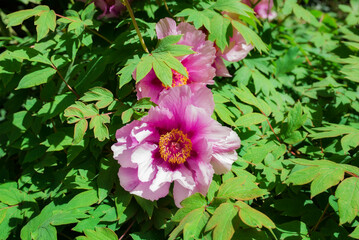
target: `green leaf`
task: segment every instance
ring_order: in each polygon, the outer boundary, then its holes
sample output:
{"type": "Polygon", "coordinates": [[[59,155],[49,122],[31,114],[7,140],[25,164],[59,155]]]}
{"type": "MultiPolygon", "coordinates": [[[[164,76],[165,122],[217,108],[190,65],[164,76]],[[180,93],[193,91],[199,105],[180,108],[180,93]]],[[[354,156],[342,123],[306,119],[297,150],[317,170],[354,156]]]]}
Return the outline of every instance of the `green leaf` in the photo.
{"type": "Polygon", "coordinates": [[[166,86],[171,86],[172,84],[172,72],[170,67],[169,67],[163,62],[156,59],[154,59],[153,64],[153,68],[156,75],[161,82],[166,86]]]}
{"type": "Polygon", "coordinates": [[[217,115],[218,115],[221,120],[229,125],[234,126],[236,126],[235,122],[231,119],[234,118],[236,118],[235,117],[231,111],[226,107],[226,105],[217,103],[219,104],[215,104],[215,111],[217,115]]]}
{"type": "Polygon", "coordinates": [[[54,117],[63,112],[69,106],[75,101],[76,97],[72,92],[62,94],[54,96],[54,101],[44,104],[41,108],[35,115],[39,117],[42,117],[42,122],[43,122],[54,117]]]}
{"type": "Polygon", "coordinates": [[[190,49],[192,47],[186,45],[176,44],[182,37],[182,35],[170,35],[160,40],[158,45],[156,49],[152,52],[152,54],[157,53],[161,53],[165,52],[170,54],[175,57],[178,56],[182,56],[191,54],[195,53],[194,51],[190,49]]]}
{"type": "Polygon", "coordinates": [[[176,14],[176,17],[183,17],[188,16],[187,21],[188,22],[192,22],[196,29],[198,29],[204,25],[207,30],[210,30],[210,18],[203,13],[203,12],[193,9],[185,9],[179,13],[176,14]]]}
{"type": "Polygon", "coordinates": [[[233,198],[239,200],[249,200],[260,197],[267,193],[267,191],[263,189],[260,189],[255,182],[251,181],[247,178],[248,177],[243,175],[235,178],[232,178],[226,181],[220,186],[219,191],[217,197],[229,198],[233,198]]]}
{"type": "Polygon", "coordinates": [[[22,24],[23,21],[33,16],[35,16],[39,14],[39,13],[43,11],[39,9],[34,8],[36,9],[31,9],[23,10],[11,13],[7,15],[8,22],[7,26],[9,27],[14,26],[21,24],[22,24]]]}
{"type": "Polygon", "coordinates": [[[38,18],[34,22],[37,27],[36,26],[37,34],[37,41],[38,41],[45,37],[49,31],[49,30],[54,31],[56,27],[56,16],[54,11],[52,10],[48,11],[41,12],[41,13],[38,18]]]}
{"type": "Polygon", "coordinates": [[[236,126],[248,127],[253,125],[258,124],[262,122],[267,120],[267,117],[262,114],[256,113],[250,113],[245,115],[244,115],[238,118],[235,123],[236,126]]]}
{"type": "Polygon", "coordinates": [[[359,146],[359,130],[358,132],[349,134],[345,136],[341,139],[341,144],[343,148],[344,152],[345,153],[346,153],[351,149],[353,149],[359,146]]]}
{"type": "Polygon", "coordinates": [[[241,101],[254,106],[256,107],[267,116],[269,116],[272,111],[269,105],[261,99],[257,98],[252,94],[248,88],[243,85],[241,85],[240,88],[238,88],[232,89],[232,91],[241,101]]]}
{"type": "Polygon", "coordinates": [[[109,106],[114,100],[112,92],[104,88],[100,87],[94,87],[84,94],[84,95],[80,100],[84,101],[82,102],[87,102],[96,101],[96,107],[100,109],[109,106]]]}
{"type": "Polygon", "coordinates": [[[24,76],[20,81],[16,89],[23,89],[32,87],[40,85],[45,83],[49,81],[53,76],[56,72],[56,70],[52,68],[48,67],[48,68],[41,69],[30,73],[24,76]]]}
{"type": "Polygon", "coordinates": [[[217,46],[222,50],[220,51],[224,51],[225,47],[228,46],[229,39],[227,37],[227,32],[230,26],[230,22],[231,21],[219,14],[215,14],[211,20],[210,24],[211,30],[210,28],[210,33],[208,37],[209,40],[215,42],[217,46]]]}
{"type": "Polygon", "coordinates": [[[238,211],[232,203],[223,203],[216,209],[206,226],[205,231],[210,231],[208,230],[214,229],[213,232],[213,239],[219,239],[224,240],[231,239],[234,233],[234,227],[232,222],[233,218],[237,215],[238,211]]]}
{"type": "Polygon", "coordinates": [[[121,75],[120,76],[119,88],[122,88],[125,84],[129,83],[132,79],[133,73],[135,70],[137,66],[140,61],[141,60],[137,57],[138,58],[131,59],[127,61],[126,66],[121,69],[117,74],[121,75]]]}
{"type": "Polygon", "coordinates": [[[112,159],[102,158],[101,161],[100,169],[99,174],[97,179],[98,191],[99,202],[102,202],[108,195],[111,191],[115,183],[117,176],[118,170],[118,166],[117,162],[112,159]]]}
{"type": "Polygon", "coordinates": [[[136,73],[136,83],[143,79],[147,74],[151,71],[153,62],[154,62],[154,58],[150,55],[144,55],[141,59],[138,65],[137,64],[136,73]]]}
{"type": "Polygon", "coordinates": [[[356,239],[359,239],[359,227],[358,225],[355,229],[349,236],[356,239]]]}
{"type": "Polygon", "coordinates": [[[357,215],[358,217],[359,205],[359,178],[357,177],[352,177],[345,179],[338,187],[335,193],[335,195],[338,200],[339,214],[340,220],[340,224],[343,224],[347,222],[350,223],[354,220],[357,215]]]}
{"type": "Polygon", "coordinates": [[[266,216],[266,215],[251,207],[245,203],[241,201],[237,201],[234,205],[239,207],[239,216],[244,223],[251,227],[255,227],[262,228],[263,226],[269,229],[275,228],[275,225],[271,219],[266,216]]]}
{"type": "Polygon", "coordinates": [[[115,232],[114,233],[111,229],[100,227],[96,227],[95,230],[88,229],[84,230],[84,234],[87,236],[81,236],[76,238],[76,240],[117,240],[119,239],[115,232]]]}
{"type": "Polygon", "coordinates": [[[297,47],[293,47],[289,49],[287,53],[285,53],[283,57],[282,55],[276,62],[276,75],[278,76],[283,75],[288,72],[291,72],[296,66],[304,61],[304,58],[302,57],[298,57],[299,53],[299,48],[297,47]]]}
{"type": "Polygon", "coordinates": [[[249,13],[253,13],[253,9],[248,6],[245,4],[236,0],[219,0],[215,2],[216,3],[211,7],[219,11],[224,11],[238,14],[244,16],[249,17],[251,16],[247,14],[249,13]]]}
{"type": "Polygon", "coordinates": [[[175,215],[172,219],[172,221],[177,222],[178,222],[184,218],[188,213],[195,209],[201,208],[207,205],[207,202],[203,195],[200,194],[200,193],[196,193],[187,198],[182,201],[181,204],[183,207],[178,210],[175,215]]]}
{"type": "Polygon", "coordinates": [[[251,29],[245,25],[237,21],[232,21],[232,26],[239,31],[245,40],[247,44],[252,44],[261,54],[262,50],[264,52],[268,52],[268,49],[266,45],[256,33],[251,29]]]}
{"type": "Polygon", "coordinates": [[[87,130],[88,126],[88,121],[85,119],[81,119],[75,124],[74,131],[73,144],[77,144],[80,143],[84,136],[87,130]]]}
{"type": "Polygon", "coordinates": [[[48,147],[47,152],[60,151],[64,150],[67,147],[72,145],[72,143],[73,139],[63,131],[59,131],[57,132],[52,134],[48,136],[46,140],[41,143],[41,145],[48,147]]]}
{"type": "Polygon", "coordinates": [[[154,209],[154,207],[157,207],[157,203],[155,201],[151,201],[135,195],[134,198],[135,196],[136,201],[141,207],[148,215],[151,219],[154,209]]]}
{"type": "Polygon", "coordinates": [[[172,232],[169,237],[169,239],[175,239],[180,232],[183,231],[184,239],[197,239],[199,236],[202,230],[206,224],[209,218],[209,214],[206,212],[204,207],[202,207],[192,211],[185,216],[180,223],[172,232]]]}
{"type": "Polygon", "coordinates": [[[106,123],[110,123],[110,118],[109,116],[105,114],[101,114],[93,117],[92,118],[90,122],[90,129],[93,129],[95,137],[100,141],[104,141],[107,137],[108,140],[109,136],[109,133],[106,123]]]}
{"type": "Polygon", "coordinates": [[[156,60],[164,62],[167,66],[181,74],[187,78],[188,78],[188,73],[186,69],[179,60],[178,60],[169,53],[163,52],[165,53],[159,53],[155,54],[154,52],[153,56],[156,60]]]}
{"type": "MultiPolygon", "coordinates": [[[[327,160],[316,160],[311,163],[310,167],[309,167],[296,171],[290,175],[286,181],[287,184],[302,185],[312,182],[310,190],[311,190],[311,196],[312,198],[318,194],[323,192],[329,188],[338,184],[344,178],[345,168],[340,164],[335,163],[327,160]]],[[[310,161],[302,159],[296,159],[292,161],[298,164],[305,164],[310,161]]]]}

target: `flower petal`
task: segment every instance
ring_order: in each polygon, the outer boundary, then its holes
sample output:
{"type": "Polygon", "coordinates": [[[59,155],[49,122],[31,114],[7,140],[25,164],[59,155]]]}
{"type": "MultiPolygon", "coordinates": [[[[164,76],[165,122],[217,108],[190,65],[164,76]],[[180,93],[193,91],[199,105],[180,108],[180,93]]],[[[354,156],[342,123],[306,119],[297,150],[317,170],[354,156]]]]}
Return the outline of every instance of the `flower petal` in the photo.
{"type": "Polygon", "coordinates": [[[172,35],[178,35],[176,24],[175,20],[166,17],[166,18],[160,20],[156,25],[156,31],[158,39],[161,39],[167,36],[172,35]]]}
{"type": "Polygon", "coordinates": [[[138,179],[142,182],[147,182],[153,179],[154,176],[156,172],[156,168],[157,167],[152,164],[153,160],[153,152],[156,148],[157,150],[157,146],[158,145],[145,143],[140,145],[134,150],[132,154],[131,159],[132,162],[137,164],[138,166],[138,179]]]}

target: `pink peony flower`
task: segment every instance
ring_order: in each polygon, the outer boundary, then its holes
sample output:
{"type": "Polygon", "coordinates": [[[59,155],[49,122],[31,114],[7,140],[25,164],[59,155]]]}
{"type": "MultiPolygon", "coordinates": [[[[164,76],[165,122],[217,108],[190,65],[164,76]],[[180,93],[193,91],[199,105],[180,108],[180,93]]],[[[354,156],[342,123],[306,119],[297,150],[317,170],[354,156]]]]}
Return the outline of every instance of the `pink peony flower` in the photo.
{"type": "Polygon", "coordinates": [[[115,158],[121,166],[118,174],[121,186],[131,193],[153,201],[166,196],[169,192],[170,184],[174,182],[173,193],[175,203],[179,208],[182,200],[195,193],[199,192],[206,195],[214,173],[221,174],[230,170],[233,162],[237,160],[236,149],[240,147],[240,140],[236,133],[229,128],[221,126],[218,122],[210,118],[214,108],[212,92],[206,88],[201,88],[194,95],[189,86],[182,86],[169,89],[159,97],[158,106],[151,108],[147,116],[143,117],[141,121],[136,120],[118,130],[116,134],[117,142],[112,147],[115,158]]]}
{"type": "MultiPolygon", "coordinates": [[[[121,2],[121,0],[93,0],[94,3],[96,7],[100,8],[103,12],[98,18],[98,19],[105,18],[115,18],[119,16],[122,12],[126,10],[126,8],[121,2]]],[[[86,0],[80,0],[78,1],[86,2],[86,0]]],[[[133,0],[129,0],[130,3],[133,0]]]]}
{"type": "MultiPolygon", "coordinates": [[[[173,71],[172,87],[175,87],[185,85],[189,85],[192,91],[196,91],[201,88],[206,86],[206,84],[214,84],[213,78],[215,77],[215,69],[212,65],[214,61],[216,51],[211,41],[206,41],[206,36],[202,31],[198,30],[193,26],[188,23],[183,22],[176,26],[176,22],[172,19],[168,18],[164,18],[159,21],[156,26],[157,37],[160,39],[170,35],[177,35],[184,34],[178,43],[179,44],[190,46],[192,50],[197,53],[184,56],[178,58],[187,70],[188,78],[175,71],[173,71]]],[[[137,98],[150,97],[153,102],[157,103],[161,92],[169,89],[169,87],[165,87],[162,83],[156,76],[152,69],[136,86],[137,92],[137,98]]]]}
{"type": "Polygon", "coordinates": [[[243,4],[244,3],[251,7],[254,5],[255,5],[254,10],[256,14],[257,14],[259,18],[272,20],[273,19],[277,16],[277,13],[273,11],[272,12],[273,4],[273,0],[243,0],[243,4]]]}
{"type": "Polygon", "coordinates": [[[217,48],[216,57],[214,64],[214,65],[216,69],[216,75],[219,76],[227,77],[231,77],[224,63],[222,58],[223,58],[228,61],[233,62],[237,62],[245,58],[248,54],[253,48],[254,47],[250,44],[246,44],[246,42],[242,35],[235,29],[233,27],[233,37],[230,37],[230,41],[229,46],[226,47],[222,53],[219,48],[217,48]]]}

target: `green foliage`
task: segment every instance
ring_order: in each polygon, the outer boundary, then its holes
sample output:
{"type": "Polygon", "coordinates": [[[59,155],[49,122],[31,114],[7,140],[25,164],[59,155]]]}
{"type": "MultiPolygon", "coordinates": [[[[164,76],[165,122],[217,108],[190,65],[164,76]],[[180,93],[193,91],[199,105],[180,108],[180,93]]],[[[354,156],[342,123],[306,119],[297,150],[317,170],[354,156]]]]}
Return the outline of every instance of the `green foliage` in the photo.
{"type": "Polygon", "coordinates": [[[132,1],[131,5],[139,27],[134,29],[129,13],[125,11],[117,18],[98,18],[102,11],[89,1],[65,1],[17,0],[3,6],[0,16],[1,48],[0,67],[0,239],[210,239],[359,239],[359,123],[359,54],[359,39],[357,26],[359,22],[359,4],[357,0],[315,4],[310,1],[275,1],[277,16],[274,20],[258,19],[252,8],[236,0],[165,1],[132,1]],[[179,60],[186,55],[196,54],[189,46],[177,44],[183,35],[168,36],[160,40],[156,38],[155,24],[161,19],[171,14],[201,30],[223,51],[229,45],[233,30],[239,31],[247,43],[255,47],[245,59],[235,63],[224,61],[232,77],[214,77],[215,85],[208,85],[213,94],[215,105],[213,118],[222,124],[233,129],[241,139],[241,148],[237,150],[239,157],[228,173],[214,176],[206,196],[196,193],[183,200],[180,210],[173,203],[172,189],[169,195],[156,201],[151,201],[132,195],[121,187],[118,177],[119,164],[113,159],[111,147],[116,141],[116,131],[133,120],[140,120],[155,104],[148,98],[136,99],[135,84],[140,81],[152,70],[165,87],[171,85],[174,70],[188,78],[188,73],[179,60]],[[149,52],[144,52],[136,30],[140,32],[149,52]]]}

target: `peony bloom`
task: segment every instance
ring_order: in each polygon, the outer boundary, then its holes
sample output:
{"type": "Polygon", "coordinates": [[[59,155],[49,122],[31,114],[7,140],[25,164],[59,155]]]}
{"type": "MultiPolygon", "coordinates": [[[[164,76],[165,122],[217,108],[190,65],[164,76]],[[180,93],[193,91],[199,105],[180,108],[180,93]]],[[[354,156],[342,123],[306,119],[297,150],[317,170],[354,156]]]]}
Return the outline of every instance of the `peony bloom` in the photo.
{"type": "MultiPolygon", "coordinates": [[[[201,88],[206,86],[206,84],[214,84],[213,78],[215,77],[215,69],[212,65],[214,61],[216,51],[211,41],[206,41],[206,36],[202,31],[198,30],[193,26],[188,23],[183,22],[176,26],[176,22],[172,19],[168,18],[164,18],[159,21],[156,26],[157,37],[160,39],[170,35],[183,35],[178,44],[190,46],[192,50],[197,53],[184,56],[178,58],[186,69],[188,74],[188,78],[173,70],[172,87],[175,87],[185,85],[189,85],[193,92],[201,88]]],[[[169,87],[165,87],[157,77],[152,69],[136,86],[137,92],[137,98],[140,99],[144,97],[150,97],[153,102],[157,103],[161,92],[169,89],[169,87]]]]}
{"type": "Polygon", "coordinates": [[[226,47],[222,53],[217,47],[216,58],[214,64],[214,65],[216,69],[216,75],[218,76],[227,77],[231,77],[224,63],[222,58],[223,58],[228,61],[233,62],[237,62],[241,60],[247,56],[249,52],[254,48],[251,44],[247,44],[245,40],[241,34],[235,29],[233,27],[233,37],[230,37],[230,41],[229,46],[226,47]]]}
{"type": "Polygon", "coordinates": [[[243,4],[244,3],[251,7],[255,4],[254,9],[255,13],[257,14],[259,18],[272,20],[273,19],[277,16],[277,13],[273,11],[272,12],[273,4],[273,0],[243,0],[243,4]],[[258,3],[256,2],[259,1],[258,3]]]}
{"type": "MultiPolygon", "coordinates": [[[[115,18],[119,16],[122,12],[126,10],[126,8],[121,2],[121,0],[93,0],[94,3],[96,7],[100,8],[103,12],[98,18],[98,19],[105,18],[115,18]]],[[[86,2],[86,0],[80,0],[78,1],[86,2]]],[[[128,1],[131,2],[131,0],[128,1]]]]}
{"type": "Polygon", "coordinates": [[[181,208],[180,202],[187,197],[197,192],[206,195],[214,173],[221,174],[230,170],[233,162],[237,160],[236,149],[240,147],[240,140],[236,133],[228,127],[224,127],[210,117],[214,108],[212,92],[206,88],[201,88],[194,95],[188,85],[170,89],[159,96],[158,106],[151,108],[147,116],[143,117],[141,121],[136,120],[118,130],[116,134],[117,142],[112,147],[114,157],[121,166],[118,174],[121,186],[131,193],[153,201],[166,196],[169,192],[170,184],[174,182],[173,194],[176,205],[181,208]]]}

